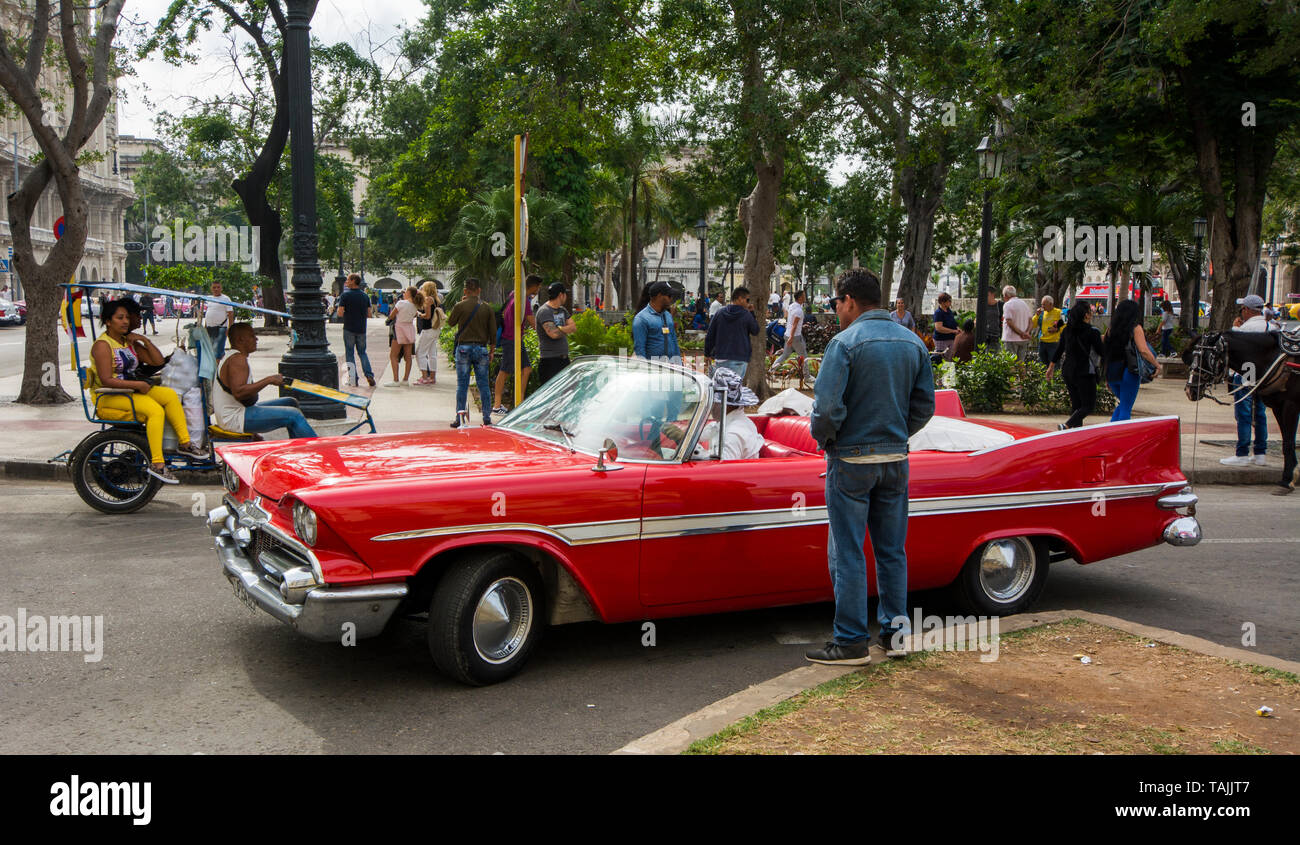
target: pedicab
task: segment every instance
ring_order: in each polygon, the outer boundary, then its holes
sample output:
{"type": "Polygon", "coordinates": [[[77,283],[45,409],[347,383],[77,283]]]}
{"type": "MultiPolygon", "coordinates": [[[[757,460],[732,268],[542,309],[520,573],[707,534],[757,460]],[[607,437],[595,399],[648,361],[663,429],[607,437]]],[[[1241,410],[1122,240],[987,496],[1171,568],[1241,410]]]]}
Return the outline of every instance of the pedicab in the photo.
{"type": "MultiPolygon", "coordinates": [[[[64,325],[70,336],[72,366],[77,372],[84,414],[89,423],[100,426],[74,447],[49,460],[53,463],[67,463],[78,495],[94,509],[115,515],[137,511],[153,499],[164,482],[150,473],[150,453],[143,419],[117,420],[104,418],[98,406],[103,397],[111,395],[135,396],[130,390],[94,386],[93,364],[81,356],[78,333],[81,314],[75,289],[106,289],[127,294],[148,294],[186,300],[228,303],[211,296],[116,282],[76,282],[61,285],[67,290],[62,308],[64,325]]],[[[199,472],[219,470],[223,464],[213,448],[215,443],[250,442],[261,439],[260,435],[228,431],[213,423],[210,416],[211,379],[201,377],[206,364],[215,374],[215,353],[205,329],[199,324],[187,328],[189,351],[182,346],[177,328],[177,348],[167,360],[178,354],[193,355],[199,376],[196,387],[200,391],[204,457],[190,455],[174,451],[175,433],[168,423],[164,440],[164,461],[168,469],[199,472]]],[[[337,402],[362,411],[361,419],[342,434],[350,434],[367,425],[371,434],[377,432],[369,408],[370,398],[299,380],[285,378],[285,390],[337,402]]],[[[239,310],[290,318],[290,314],[257,306],[235,304],[239,310]]],[[[87,337],[95,343],[94,315],[90,313],[87,337]]],[[[192,431],[194,443],[200,440],[192,431]]]]}

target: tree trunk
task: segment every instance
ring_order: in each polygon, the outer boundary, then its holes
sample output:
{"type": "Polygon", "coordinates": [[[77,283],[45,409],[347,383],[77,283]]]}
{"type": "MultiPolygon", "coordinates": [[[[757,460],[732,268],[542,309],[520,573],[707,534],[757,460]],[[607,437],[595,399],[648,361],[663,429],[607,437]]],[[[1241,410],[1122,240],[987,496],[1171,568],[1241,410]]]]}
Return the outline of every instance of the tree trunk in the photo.
{"type": "Polygon", "coordinates": [[[761,332],[754,340],[746,382],[761,400],[773,395],[766,378],[766,343],[764,330],[768,319],[767,305],[771,287],[771,278],[775,269],[774,248],[774,233],[778,201],[784,174],[784,150],[778,149],[767,151],[763,159],[755,163],[756,184],[750,195],[740,201],[738,213],[746,238],[744,258],[744,283],[751,293],[751,299],[761,332]]]}
{"type": "Polygon", "coordinates": [[[902,255],[904,263],[903,273],[898,293],[914,316],[921,313],[924,292],[929,281],[936,212],[942,201],[948,168],[946,163],[938,161],[921,168],[910,166],[903,169],[900,187],[900,195],[908,217],[902,255]]]}

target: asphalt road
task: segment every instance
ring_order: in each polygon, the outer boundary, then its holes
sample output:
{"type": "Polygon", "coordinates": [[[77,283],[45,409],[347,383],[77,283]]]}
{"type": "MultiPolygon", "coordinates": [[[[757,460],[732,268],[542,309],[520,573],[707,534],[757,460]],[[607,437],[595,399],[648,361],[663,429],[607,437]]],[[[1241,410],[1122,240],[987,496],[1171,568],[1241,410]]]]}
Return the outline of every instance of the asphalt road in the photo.
{"type": "MultiPolygon", "coordinates": [[[[7,550],[0,562],[0,615],[103,614],[105,623],[103,659],[89,664],[77,653],[0,653],[5,718],[0,721],[0,753],[360,753],[604,753],[743,688],[804,664],[803,651],[829,634],[830,605],[660,621],[654,647],[643,647],[641,625],[584,624],[553,629],[525,671],[508,683],[474,690],[449,681],[433,670],[420,622],[398,621],[385,635],[352,648],[307,642],[268,617],[245,610],[221,575],[203,521],[192,513],[198,488],[168,488],[144,511],[128,517],[108,517],[87,509],[67,484],[0,483],[0,532],[7,550]]],[[[1242,624],[1254,623],[1260,652],[1300,661],[1300,620],[1294,601],[1300,590],[1300,496],[1277,500],[1260,487],[1200,489],[1207,542],[1193,549],[1157,548],[1086,567],[1065,563],[1054,568],[1039,609],[1078,608],[1113,615],[1241,647],[1242,624]]],[[[913,596],[926,613],[952,611],[936,593],[913,596]]]]}

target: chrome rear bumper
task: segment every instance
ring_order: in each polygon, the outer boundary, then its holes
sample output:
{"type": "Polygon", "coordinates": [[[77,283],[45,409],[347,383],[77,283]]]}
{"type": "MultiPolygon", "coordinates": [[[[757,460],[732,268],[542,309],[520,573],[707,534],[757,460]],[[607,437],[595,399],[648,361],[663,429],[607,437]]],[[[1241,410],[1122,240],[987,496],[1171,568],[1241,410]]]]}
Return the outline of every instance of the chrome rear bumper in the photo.
{"type": "Polygon", "coordinates": [[[1163,541],[1171,545],[1183,547],[1197,545],[1202,538],[1201,528],[1195,515],[1198,498],[1188,485],[1175,493],[1163,496],[1156,503],[1161,509],[1177,511],[1186,508],[1187,515],[1175,519],[1166,526],[1162,535],[1163,541]]]}
{"type": "Polygon", "coordinates": [[[253,534],[265,527],[247,522],[242,514],[233,513],[229,507],[221,506],[210,512],[208,521],[225,574],[241,599],[287,624],[309,639],[324,642],[339,642],[348,633],[359,639],[379,635],[408,591],[406,584],[387,584],[346,587],[330,587],[321,583],[313,572],[316,567],[313,555],[312,567],[297,565],[292,557],[274,549],[264,550],[253,560],[253,534]]]}

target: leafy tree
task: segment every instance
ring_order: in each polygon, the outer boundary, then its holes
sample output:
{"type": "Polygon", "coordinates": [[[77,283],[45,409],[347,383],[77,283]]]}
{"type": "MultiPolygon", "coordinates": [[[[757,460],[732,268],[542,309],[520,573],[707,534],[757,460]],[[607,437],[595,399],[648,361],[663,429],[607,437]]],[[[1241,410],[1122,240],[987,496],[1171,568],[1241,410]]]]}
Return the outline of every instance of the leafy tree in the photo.
{"type": "Polygon", "coordinates": [[[54,404],[72,401],[60,386],[56,324],[60,298],[58,284],[72,277],[82,257],[88,232],[88,202],[80,171],[80,152],[97,130],[113,97],[113,81],[120,71],[114,64],[114,43],[124,0],[107,0],[90,9],[64,0],[53,5],[49,0],[33,0],[30,16],[19,14],[6,16],[0,29],[0,88],[23,116],[40,150],[40,158],[7,199],[10,228],[13,238],[15,267],[26,286],[29,315],[19,402],[34,405],[54,404]],[[56,186],[65,221],[65,232],[43,263],[36,261],[30,226],[38,202],[51,182],[56,186]],[[63,74],[70,88],[51,92],[42,87],[42,72],[53,69],[63,74]]]}

